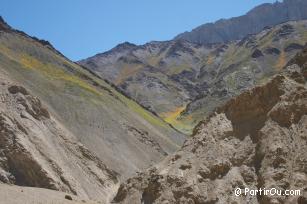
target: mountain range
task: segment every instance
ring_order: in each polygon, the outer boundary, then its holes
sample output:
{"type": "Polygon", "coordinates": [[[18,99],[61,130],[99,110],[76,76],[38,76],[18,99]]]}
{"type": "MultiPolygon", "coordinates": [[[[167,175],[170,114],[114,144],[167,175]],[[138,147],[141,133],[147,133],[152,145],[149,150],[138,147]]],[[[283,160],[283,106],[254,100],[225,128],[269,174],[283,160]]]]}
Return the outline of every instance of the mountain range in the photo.
{"type": "Polygon", "coordinates": [[[125,41],[108,51],[77,62],[71,61],[48,42],[29,35],[10,26],[0,16],[0,203],[9,204],[32,203],[70,203],[107,204],[111,203],[132,204],[184,203],[198,204],[249,203],[256,204],[307,203],[307,157],[306,152],[307,142],[307,0],[285,0],[281,2],[260,5],[242,16],[203,25],[188,33],[180,34],[170,41],[153,41],[140,46],[125,41]],[[294,190],[299,189],[302,194],[294,196],[272,196],[266,195],[250,196],[234,196],[234,190],[238,188],[294,190]]]}
{"type": "Polygon", "coordinates": [[[78,63],[115,85],[123,92],[149,110],[153,112],[180,131],[186,134],[190,134],[195,126],[217,107],[232,97],[253,86],[264,82],[269,78],[280,71],[289,59],[302,49],[307,39],[307,21],[291,21],[265,29],[258,33],[249,35],[240,40],[222,43],[210,44],[198,44],[182,40],[177,40],[161,42],[152,42],[139,46],[128,43],[120,44],[111,50],[80,61],[78,63]]]}
{"type": "Polygon", "coordinates": [[[185,32],[175,37],[175,39],[183,39],[191,42],[198,43],[211,43],[226,42],[235,40],[239,40],[250,34],[255,34],[267,27],[275,26],[275,25],[290,21],[293,21],[307,19],[307,15],[306,11],[307,7],[307,2],[304,0],[285,0],[281,2],[277,1],[274,3],[268,3],[262,4],[254,8],[248,12],[244,15],[236,17],[229,19],[223,19],[219,20],[214,23],[208,23],[200,26],[196,28],[189,32],[185,32]]]}

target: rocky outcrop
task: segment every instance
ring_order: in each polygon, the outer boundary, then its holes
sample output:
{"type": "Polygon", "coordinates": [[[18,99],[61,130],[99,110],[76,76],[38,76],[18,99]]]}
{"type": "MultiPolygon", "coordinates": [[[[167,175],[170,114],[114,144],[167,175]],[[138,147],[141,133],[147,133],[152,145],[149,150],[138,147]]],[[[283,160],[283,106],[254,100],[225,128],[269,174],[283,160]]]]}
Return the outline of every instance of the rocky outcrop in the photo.
{"type": "Polygon", "coordinates": [[[83,145],[50,114],[47,108],[38,98],[31,95],[24,87],[14,84],[1,74],[0,96],[0,183],[12,184],[22,186],[27,186],[45,188],[66,192],[81,197],[79,198],[98,200],[104,203],[109,201],[117,190],[119,183],[117,173],[111,170],[99,159],[83,145]]]}
{"type": "Polygon", "coordinates": [[[0,15],[0,31],[7,31],[11,29],[11,28],[4,20],[0,15]]]}
{"type": "Polygon", "coordinates": [[[306,174],[307,158],[306,148],[307,134],[307,79],[306,75],[307,59],[307,49],[293,60],[282,74],[277,75],[263,86],[259,86],[247,91],[232,99],[218,109],[210,116],[196,127],[192,138],[186,140],[181,149],[155,166],[122,184],[113,202],[118,203],[193,203],[197,204],[204,203],[208,204],[215,203],[253,203],[257,204],[278,203],[305,203],[307,196],[307,178],[306,174]],[[297,196],[288,196],[280,195],[272,196],[260,194],[254,196],[250,195],[235,196],[234,192],[236,188],[263,189],[275,188],[283,191],[287,189],[294,190],[301,190],[301,194],[297,196]]]}
{"type": "Polygon", "coordinates": [[[238,17],[227,19],[221,19],[214,23],[208,23],[200,26],[194,29],[190,32],[185,32],[175,37],[175,39],[183,39],[191,42],[198,43],[212,43],[225,42],[242,39],[249,34],[254,34],[259,32],[263,29],[269,26],[274,26],[281,23],[289,21],[300,20],[307,19],[306,8],[307,10],[307,2],[304,0],[285,0],[282,2],[277,1],[271,4],[267,3],[260,5],[251,10],[244,15],[238,17]]]}

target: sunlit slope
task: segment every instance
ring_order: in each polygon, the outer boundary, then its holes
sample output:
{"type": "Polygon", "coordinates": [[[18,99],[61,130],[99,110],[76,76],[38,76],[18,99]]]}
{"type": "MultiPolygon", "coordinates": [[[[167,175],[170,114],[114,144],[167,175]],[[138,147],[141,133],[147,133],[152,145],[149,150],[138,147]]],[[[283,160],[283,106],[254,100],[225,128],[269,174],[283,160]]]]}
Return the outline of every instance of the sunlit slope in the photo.
{"type": "Polygon", "coordinates": [[[213,110],[228,99],[237,95],[243,91],[265,81],[284,67],[288,60],[301,50],[303,46],[307,41],[307,20],[287,22],[273,27],[268,27],[254,35],[249,35],[242,39],[225,43],[209,44],[196,44],[181,40],[158,42],[152,42],[139,46],[128,43],[121,44],[107,52],[99,54],[79,62],[104,78],[110,81],[127,94],[144,106],[155,112],[166,121],[182,132],[190,133],[195,125],[213,110]]]}
{"type": "Polygon", "coordinates": [[[208,63],[203,66],[200,81],[208,82],[209,89],[204,89],[197,99],[188,104],[186,109],[181,115],[180,119],[192,118],[197,122],[202,119],[216,108],[220,104],[222,104],[230,98],[238,95],[243,91],[256,85],[262,84],[266,82],[275,74],[280,72],[291,58],[298,52],[301,51],[307,40],[307,21],[294,21],[281,24],[274,27],[265,29],[261,32],[255,35],[250,35],[240,41],[228,43],[226,47],[221,49],[219,53],[215,55],[211,55],[213,63],[208,63]]]}
{"type": "Polygon", "coordinates": [[[144,109],[133,101],[122,95],[105,82],[84,69],[68,60],[53,49],[49,44],[30,37],[14,30],[2,30],[0,33],[0,69],[5,72],[12,78],[25,86],[42,99],[49,108],[68,129],[78,137],[80,141],[99,156],[102,161],[125,177],[139,169],[148,166],[151,162],[159,160],[168,153],[175,151],[183,141],[184,137],[160,119],[144,109]]]}

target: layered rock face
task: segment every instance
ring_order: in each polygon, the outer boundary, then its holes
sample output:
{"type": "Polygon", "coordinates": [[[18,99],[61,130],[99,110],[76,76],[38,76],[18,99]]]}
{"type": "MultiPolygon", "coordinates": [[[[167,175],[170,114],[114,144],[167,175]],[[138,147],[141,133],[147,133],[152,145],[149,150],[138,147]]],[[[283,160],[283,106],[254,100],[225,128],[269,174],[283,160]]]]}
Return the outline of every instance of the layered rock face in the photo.
{"type": "Polygon", "coordinates": [[[1,101],[0,106],[0,182],[3,183],[52,189],[76,195],[84,199],[95,199],[104,202],[108,202],[117,190],[119,183],[117,173],[111,170],[96,156],[77,140],[77,138],[66,129],[52,116],[48,110],[37,97],[32,96],[25,88],[8,80],[7,76],[0,74],[0,97],[1,101]]]}
{"type": "Polygon", "coordinates": [[[307,160],[306,146],[307,135],[307,50],[306,49],[294,58],[286,69],[263,86],[259,86],[247,91],[232,99],[216,110],[216,112],[198,125],[194,131],[193,138],[187,139],[181,149],[155,166],[122,184],[113,202],[118,203],[212,203],[266,203],[306,203],[307,195],[307,176],[306,172],[307,160]],[[277,196],[261,195],[255,196],[249,195],[236,197],[233,191],[237,188],[246,188],[255,189],[264,188],[268,189],[273,188],[284,190],[288,189],[295,190],[301,190],[301,196],[277,196]]]}
{"type": "Polygon", "coordinates": [[[137,46],[129,43],[124,43],[105,53],[99,54],[79,62],[81,64],[117,86],[121,90],[148,109],[156,113],[167,122],[171,124],[179,130],[189,134],[197,123],[205,117],[216,107],[222,105],[225,101],[247,89],[264,82],[282,69],[285,65],[297,52],[301,50],[307,40],[307,21],[285,22],[271,28],[267,28],[254,35],[249,35],[238,41],[208,45],[191,43],[183,40],[178,40],[162,42],[151,42],[141,46],[137,46]]]}
{"type": "Polygon", "coordinates": [[[306,8],[307,10],[307,2],[304,0],[285,0],[281,2],[276,1],[276,2],[272,4],[268,3],[260,5],[251,10],[247,13],[245,15],[228,19],[221,19],[214,23],[208,23],[200,26],[194,29],[190,32],[186,32],[178,35],[174,39],[183,39],[191,42],[198,43],[211,43],[224,42],[241,39],[250,34],[254,34],[260,32],[264,28],[268,26],[274,26],[281,23],[289,21],[300,20],[307,19],[306,8]]]}

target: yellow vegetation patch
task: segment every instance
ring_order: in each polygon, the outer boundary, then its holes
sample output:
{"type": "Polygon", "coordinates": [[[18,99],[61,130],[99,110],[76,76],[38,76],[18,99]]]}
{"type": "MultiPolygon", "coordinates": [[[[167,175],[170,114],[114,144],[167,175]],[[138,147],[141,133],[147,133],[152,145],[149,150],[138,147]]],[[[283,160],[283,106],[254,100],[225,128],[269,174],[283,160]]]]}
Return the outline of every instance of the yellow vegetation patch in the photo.
{"type": "Polygon", "coordinates": [[[22,54],[20,57],[20,61],[22,65],[27,66],[25,67],[33,69],[36,68],[44,68],[46,65],[35,58],[30,56],[26,54],[22,54]]]}
{"type": "MultiPolygon", "coordinates": [[[[173,110],[169,112],[161,113],[160,116],[166,122],[170,124],[178,130],[186,134],[190,134],[193,128],[193,125],[188,123],[187,121],[184,122],[180,120],[179,119],[181,112],[185,110],[186,107],[184,106],[180,107],[178,107],[173,110]]],[[[193,119],[191,118],[190,118],[188,119],[193,119]]],[[[187,118],[186,120],[188,120],[187,118]]]]}
{"type": "Polygon", "coordinates": [[[161,115],[164,119],[167,122],[172,124],[180,115],[181,112],[185,110],[185,106],[181,106],[183,107],[178,107],[173,110],[169,112],[163,113],[161,113],[161,115]]]}
{"type": "Polygon", "coordinates": [[[0,49],[1,53],[5,54],[6,56],[10,56],[11,54],[11,50],[5,46],[4,45],[0,45],[0,49]]]}
{"type": "Polygon", "coordinates": [[[3,45],[0,45],[0,50],[2,54],[3,54],[10,59],[15,61],[19,63],[25,67],[32,70],[38,71],[45,75],[46,77],[65,81],[69,82],[80,87],[97,95],[101,95],[101,92],[100,92],[93,87],[88,83],[80,78],[74,75],[64,71],[62,68],[54,64],[48,63],[44,63],[36,58],[30,55],[25,53],[21,53],[16,51],[14,52],[9,48],[3,45]]]}
{"type": "Polygon", "coordinates": [[[209,54],[206,64],[208,65],[212,64],[214,60],[212,56],[210,55],[209,54]]]}
{"type": "Polygon", "coordinates": [[[48,77],[54,78],[59,80],[63,80],[69,82],[82,88],[95,94],[99,95],[102,94],[89,84],[78,77],[68,73],[63,70],[55,65],[51,64],[45,64],[33,57],[26,54],[22,54],[21,56],[20,54],[20,63],[24,66],[30,69],[40,71],[48,77]]]}
{"type": "Polygon", "coordinates": [[[286,56],[284,51],[282,51],[275,66],[275,68],[279,70],[283,68],[286,64],[287,63],[286,56]]]}

